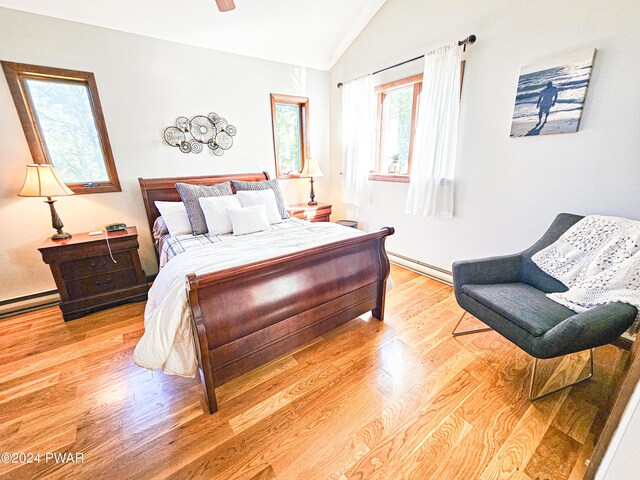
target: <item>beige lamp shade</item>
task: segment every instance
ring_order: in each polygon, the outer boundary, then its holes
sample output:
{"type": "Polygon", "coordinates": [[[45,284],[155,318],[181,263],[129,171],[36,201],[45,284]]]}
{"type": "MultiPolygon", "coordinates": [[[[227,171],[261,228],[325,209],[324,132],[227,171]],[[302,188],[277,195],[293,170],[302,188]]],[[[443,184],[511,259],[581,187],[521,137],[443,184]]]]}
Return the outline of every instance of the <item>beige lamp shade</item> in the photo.
{"type": "Polygon", "coordinates": [[[48,164],[28,164],[25,181],[23,187],[18,195],[25,197],[48,197],[74,195],[74,192],[67,187],[57,175],[52,165],[48,164]]]}
{"type": "Polygon", "coordinates": [[[300,174],[301,177],[319,177],[324,176],[324,174],[315,160],[311,158],[307,158],[305,162],[304,168],[300,174]]]}

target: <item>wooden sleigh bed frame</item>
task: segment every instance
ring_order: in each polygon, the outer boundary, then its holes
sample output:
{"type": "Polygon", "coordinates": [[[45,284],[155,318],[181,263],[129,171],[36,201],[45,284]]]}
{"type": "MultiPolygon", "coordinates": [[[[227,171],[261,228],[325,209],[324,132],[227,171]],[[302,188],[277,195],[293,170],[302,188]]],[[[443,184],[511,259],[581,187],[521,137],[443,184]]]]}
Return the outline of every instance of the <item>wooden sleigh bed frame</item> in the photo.
{"type": "MultiPolygon", "coordinates": [[[[216,387],[300,346],[316,337],[369,311],[379,320],[383,320],[386,288],[390,267],[384,244],[386,237],[394,233],[394,228],[386,227],[380,231],[257,262],[202,275],[189,274],[186,279],[200,373],[209,412],[217,412],[216,387]]],[[[160,214],[155,206],[154,201],[181,201],[175,187],[176,182],[209,185],[231,180],[258,181],[270,179],[267,172],[256,174],[247,174],[147,179],[139,179],[150,228],[160,214]]]]}

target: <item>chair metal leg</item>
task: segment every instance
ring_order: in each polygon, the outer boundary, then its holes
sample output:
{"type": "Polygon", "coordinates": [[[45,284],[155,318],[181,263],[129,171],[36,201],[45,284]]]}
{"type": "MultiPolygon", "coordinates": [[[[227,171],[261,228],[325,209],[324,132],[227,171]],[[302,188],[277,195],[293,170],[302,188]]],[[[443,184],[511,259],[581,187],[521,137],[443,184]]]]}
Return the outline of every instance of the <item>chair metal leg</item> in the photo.
{"type": "Polygon", "coordinates": [[[462,331],[458,332],[456,330],[462,321],[465,316],[467,312],[465,310],[462,315],[452,331],[452,334],[455,338],[455,336],[460,336],[470,334],[478,333],[488,331],[493,329],[489,327],[480,328],[480,329],[462,331]]]}
{"type": "Polygon", "coordinates": [[[534,358],[534,362],[530,381],[529,394],[529,399],[533,401],[541,399],[565,389],[576,385],[588,380],[592,378],[594,373],[594,368],[593,349],[590,349],[590,370],[589,374],[585,377],[573,383],[563,386],[541,395],[534,396],[533,391],[537,370],[538,363],[539,359],[534,358]]]}

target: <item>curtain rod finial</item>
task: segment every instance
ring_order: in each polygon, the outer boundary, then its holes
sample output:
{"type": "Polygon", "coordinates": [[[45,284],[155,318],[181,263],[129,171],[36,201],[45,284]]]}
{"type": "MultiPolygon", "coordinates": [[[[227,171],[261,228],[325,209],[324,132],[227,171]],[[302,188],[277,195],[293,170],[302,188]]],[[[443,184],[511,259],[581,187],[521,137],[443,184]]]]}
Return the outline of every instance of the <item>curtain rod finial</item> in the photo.
{"type": "Polygon", "coordinates": [[[475,34],[471,34],[473,35],[470,35],[466,38],[465,39],[458,42],[458,45],[463,46],[461,45],[467,46],[465,45],[470,45],[475,43],[477,39],[477,37],[475,34]]]}
{"type": "Polygon", "coordinates": [[[458,41],[458,45],[463,47],[463,52],[466,52],[466,46],[474,44],[476,42],[477,38],[475,34],[473,34],[462,40],[458,41]]]}
{"type": "Polygon", "coordinates": [[[341,82],[340,81],[337,85],[337,88],[341,88],[343,87],[343,83],[341,82]]]}

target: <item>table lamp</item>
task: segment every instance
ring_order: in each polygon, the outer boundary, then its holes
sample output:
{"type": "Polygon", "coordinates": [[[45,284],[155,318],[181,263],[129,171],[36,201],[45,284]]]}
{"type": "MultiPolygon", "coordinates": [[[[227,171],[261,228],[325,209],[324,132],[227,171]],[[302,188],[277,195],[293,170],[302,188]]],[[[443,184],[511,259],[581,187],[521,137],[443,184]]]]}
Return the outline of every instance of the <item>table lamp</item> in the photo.
{"type": "Polygon", "coordinates": [[[55,209],[54,205],[55,201],[50,197],[72,195],[75,193],[65,185],[57,175],[52,165],[48,164],[28,164],[25,181],[21,191],[18,195],[22,197],[46,197],[45,203],[49,204],[50,208],[53,228],[58,232],[51,237],[52,240],[63,240],[71,237],[71,234],[63,232],[63,224],[55,209]]]}
{"type": "Polygon", "coordinates": [[[325,175],[320,168],[316,161],[311,158],[307,158],[303,169],[300,174],[300,178],[310,178],[311,189],[310,190],[310,200],[308,203],[309,206],[314,206],[318,204],[315,200],[314,185],[314,177],[320,177],[325,175]]]}

